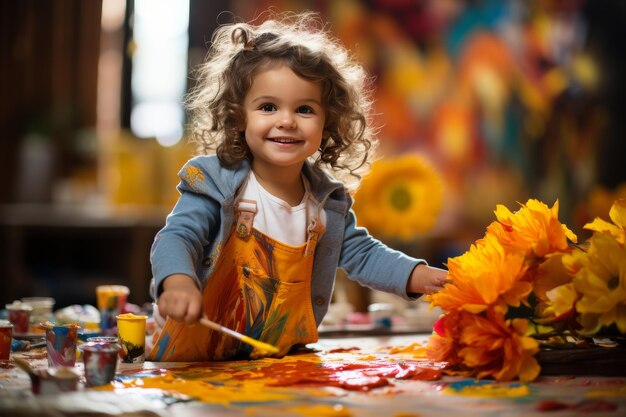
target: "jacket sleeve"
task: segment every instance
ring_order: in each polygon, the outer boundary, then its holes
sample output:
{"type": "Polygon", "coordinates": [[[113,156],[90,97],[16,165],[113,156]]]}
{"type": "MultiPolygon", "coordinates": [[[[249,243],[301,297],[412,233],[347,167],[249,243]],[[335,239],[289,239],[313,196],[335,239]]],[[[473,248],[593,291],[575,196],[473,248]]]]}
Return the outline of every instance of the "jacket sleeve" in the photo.
{"type": "Polygon", "coordinates": [[[178,189],[181,194],[173,210],[167,217],[165,226],[157,233],[151,249],[150,260],[152,265],[153,281],[152,295],[156,299],[162,290],[162,283],[164,279],[173,274],[184,274],[193,278],[200,289],[202,286],[196,272],[205,255],[204,251],[219,228],[220,216],[220,203],[203,192],[207,185],[202,172],[192,165],[188,164],[180,171],[181,180],[178,189]]]}
{"type": "Polygon", "coordinates": [[[356,217],[351,208],[345,216],[345,227],[343,244],[339,262],[339,267],[345,270],[348,276],[362,285],[377,290],[397,295],[410,301],[416,298],[407,295],[406,288],[409,277],[414,268],[420,263],[426,263],[426,261],[408,256],[401,252],[390,248],[370,235],[366,229],[356,225],[356,217]]]}

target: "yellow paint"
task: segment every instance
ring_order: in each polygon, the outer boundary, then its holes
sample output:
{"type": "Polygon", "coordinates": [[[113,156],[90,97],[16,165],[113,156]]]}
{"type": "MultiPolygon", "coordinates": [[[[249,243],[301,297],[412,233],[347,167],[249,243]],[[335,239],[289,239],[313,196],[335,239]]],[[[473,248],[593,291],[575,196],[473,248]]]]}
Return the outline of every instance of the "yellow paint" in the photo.
{"type": "Polygon", "coordinates": [[[251,379],[244,382],[238,381],[228,382],[233,373],[219,373],[199,379],[185,379],[174,376],[170,371],[164,375],[150,378],[137,379],[121,382],[115,382],[111,389],[131,388],[158,389],[173,395],[183,395],[195,398],[202,402],[227,406],[233,403],[253,402],[287,401],[295,399],[297,396],[284,390],[273,389],[265,385],[268,381],[264,379],[251,379]]]}
{"type": "Polygon", "coordinates": [[[318,405],[310,406],[294,407],[289,410],[304,416],[319,417],[353,417],[353,413],[349,409],[342,405],[339,404],[335,405],[318,405]]]}
{"type": "Polygon", "coordinates": [[[273,354],[279,353],[279,349],[274,346],[257,340],[248,336],[247,336],[207,319],[206,317],[201,317],[199,323],[214,330],[222,332],[227,334],[253,346],[257,348],[259,352],[259,356],[269,356],[273,354]]]}
{"type": "MultiPolygon", "coordinates": [[[[223,405],[228,407],[238,403],[259,403],[279,401],[291,401],[305,395],[309,397],[332,397],[336,395],[322,388],[299,387],[296,389],[267,386],[275,380],[260,371],[276,362],[287,363],[301,361],[308,361],[321,364],[321,359],[316,353],[308,355],[288,356],[281,359],[267,358],[254,361],[214,362],[209,363],[204,366],[179,368],[166,371],[163,375],[151,377],[137,378],[121,382],[117,381],[109,385],[91,389],[105,390],[109,391],[127,389],[158,389],[169,395],[192,397],[206,403],[223,405]]],[[[320,414],[320,416],[342,417],[350,414],[320,414]]]]}
{"type": "Polygon", "coordinates": [[[117,321],[119,337],[126,343],[131,343],[138,346],[142,346],[145,344],[146,322],[147,317],[135,315],[131,313],[117,315],[117,321]]]}
{"type": "Polygon", "coordinates": [[[147,316],[143,315],[136,315],[132,313],[124,313],[126,314],[121,314],[116,316],[117,319],[120,320],[141,321],[147,319],[147,316]]]}
{"type": "Polygon", "coordinates": [[[257,340],[248,336],[242,335],[241,340],[246,343],[247,343],[260,350],[262,355],[267,354],[275,354],[279,352],[278,348],[274,346],[257,340]]]}
{"type": "Polygon", "coordinates": [[[426,358],[426,347],[419,343],[414,343],[407,346],[403,346],[391,347],[389,351],[390,354],[407,353],[417,358],[426,358]]]}
{"type": "Polygon", "coordinates": [[[594,389],[587,392],[585,396],[589,398],[626,398],[626,386],[622,386],[620,387],[608,387],[604,389],[594,389]]]}
{"type": "Polygon", "coordinates": [[[197,182],[201,184],[205,181],[204,174],[201,169],[190,165],[188,165],[183,175],[183,179],[186,180],[191,188],[195,188],[197,182]]]}
{"type": "Polygon", "coordinates": [[[471,385],[463,387],[461,390],[457,390],[450,388],[445,388],[442,392],[446,394],[486,398],[507,398],[527,396],[530,392],[527,385],[520,385],[508,386],[497,384],[485,384],[483,385],[471,385]]]}

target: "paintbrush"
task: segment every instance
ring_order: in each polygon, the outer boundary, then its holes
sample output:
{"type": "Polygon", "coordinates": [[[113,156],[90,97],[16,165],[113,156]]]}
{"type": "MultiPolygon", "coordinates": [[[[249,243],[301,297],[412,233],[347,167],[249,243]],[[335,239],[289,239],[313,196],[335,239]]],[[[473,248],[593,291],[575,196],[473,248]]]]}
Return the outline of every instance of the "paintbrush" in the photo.
{"type": "Polygon", "coordinates": [[[255,339],[232,330],[212,321],[205,317],[199,319],[199,323],[214,330],[221,332],[230,336],[238,339],[262,351],[275,354],[279,352],[278,348],[272,345],[259,341],[255,339]]]}

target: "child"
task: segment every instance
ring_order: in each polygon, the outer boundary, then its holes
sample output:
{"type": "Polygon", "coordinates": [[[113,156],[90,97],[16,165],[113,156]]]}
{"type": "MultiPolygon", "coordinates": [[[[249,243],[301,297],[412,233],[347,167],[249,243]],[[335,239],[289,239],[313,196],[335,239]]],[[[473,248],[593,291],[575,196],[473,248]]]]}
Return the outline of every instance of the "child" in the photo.
{"type": "Polygon", "coordinates": [[[188,102],[195,118],[194,131],[204,155],[190,160],[179,173],[181,197],[154,242],[151,255],[154,276],[153,295],[158,300],[156,316],[168,317],[149,354],[150,360],[175,361],[217,360],[238,357],[255,357],[263,354],[233,338],[195,324],[202,315],[228,328],[278,347],[282,356],[295,346],[317,341],[317,328],[329,308],[336,269],[343,268],[351,278],[368,287],[410,299],[439,290],[446,282],[447,272],[386,247],[357,225],[348,188],[359,182],[358,172],[372,157],[373,132],[367,121],[370,104],[366,89],[366,77],[361,67],[350,60],[346,51],[320,27],[314,14],[284,15],[256,26],[242,23],[223,26],[215,32],[208,61],[201,67],[198,86],[188,102]]]}

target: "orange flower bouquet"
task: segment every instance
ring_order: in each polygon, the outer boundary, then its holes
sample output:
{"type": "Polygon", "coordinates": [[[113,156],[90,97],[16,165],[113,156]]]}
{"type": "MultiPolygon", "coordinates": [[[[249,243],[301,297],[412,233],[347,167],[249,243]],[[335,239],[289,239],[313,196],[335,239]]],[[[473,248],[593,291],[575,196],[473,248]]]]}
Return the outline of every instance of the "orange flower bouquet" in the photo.
{"type": "Polygon", "coordinates": [[[448,260],[449,282],[439,293],[428,296],[431,306],[441,307],[445,313],[435,325],[427,349],[428,357],[432,360],[448,362],[453,373],[504,381],[518,379],[524,382],[533,380],[540,374],[541,366],[536,357],[542,347],[582,345],[587,337],[606,333],[626,335],[626,199],[616,201],[610,211],[611,223],[598,218],[584,227],[594,233],[585,245],[577,245],[577,236],[558,220],[558,201],[550,208],[542,202],[531,199],[514,213],[500,205],[495,209],[496,220],[487,227],[486,234],[460,256],[448,260]]]}

